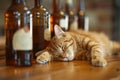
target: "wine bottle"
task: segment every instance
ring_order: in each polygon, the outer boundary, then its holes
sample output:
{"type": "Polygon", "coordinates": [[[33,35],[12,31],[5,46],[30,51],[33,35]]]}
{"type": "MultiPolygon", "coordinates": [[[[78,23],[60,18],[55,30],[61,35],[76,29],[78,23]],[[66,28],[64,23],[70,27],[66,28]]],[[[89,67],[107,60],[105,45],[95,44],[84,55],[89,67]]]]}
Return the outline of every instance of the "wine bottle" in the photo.
{"type": "Polygon", "coordinates": [[[5,26],[6,32],[6,65],[23,66],[31,66],[32,64],[32,15],[30,11],[26,5],[26,4],[25,0],[12,0],[12,4],[11,5],[5,13],[5,24],[6,28],[5,26]]]}
{"type": "Polygon", "coordinates": [[[84,0],[78,0],[78,9],[77,7],[78,11],[77,9],[78,21],[78,27],[79,29],[83,29],[84,30],[85,17],[85,5],[84,0]]]}
{"type": "Polygon", "coordinates": [[[65,6],[62,0],[53,0],[53,11],[52,15],[53,19],[53,28],[55,24],[56,26],[56,24],[60,26],[61,26],[61,28],[65,31],[69,30],[68,29],[68,16],[65,12],[65,6]]]}
{"type": "Polygon", "coordinates": [[[65,12],[68,16],[68,30],[76,30],[78,28],[77,21],[77,16],[75,14],[74,8],[74,4],[73,0],[66,0],[65,5],[65,12]]]}
{"type": "Polygon", "coordinates": [[[34,7],[31,11],[33,15],[33,54],[34,58],[36,58],[35,55],[35,53],[46,48],[49,43],[49,42],[51,38],[51,34],[50,19],[50,15],[49,11],[45,8],[43,4],[43,0],[34,0],[35,4],[34,3],[34,7]]]}

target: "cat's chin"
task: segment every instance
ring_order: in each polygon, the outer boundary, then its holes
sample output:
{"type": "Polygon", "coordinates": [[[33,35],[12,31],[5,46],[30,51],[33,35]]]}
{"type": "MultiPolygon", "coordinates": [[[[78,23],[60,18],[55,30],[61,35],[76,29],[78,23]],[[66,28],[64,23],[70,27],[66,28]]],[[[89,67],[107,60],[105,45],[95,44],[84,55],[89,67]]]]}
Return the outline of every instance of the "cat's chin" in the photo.
{"type": "Polygon", "coordinates": [[[58,56],[54,56],[54,60],[61,61],[67,61],[65,62],[69,61],[67,62],[74,60],[74,56],[66,55],[68,56],[64,57],[60,55],[58,56]]]}
{"type": "Polygon", "coordinates": [[[64,58],[59,58],[60,61],[63,61],[68,62],[73,60],[74,59],[64,58]]]}

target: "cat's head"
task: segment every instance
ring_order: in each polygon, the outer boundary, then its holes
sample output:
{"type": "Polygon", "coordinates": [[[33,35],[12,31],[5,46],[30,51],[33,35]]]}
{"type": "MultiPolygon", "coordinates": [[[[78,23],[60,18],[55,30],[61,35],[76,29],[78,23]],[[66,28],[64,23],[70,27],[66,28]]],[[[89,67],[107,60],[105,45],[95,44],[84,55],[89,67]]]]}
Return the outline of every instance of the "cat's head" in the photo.
{"type": "Polygon", "coordinates": [[[74,40],[69,32],[65,32],[61,29],[62,28],[57,25],[55,25],[54,28],[55,33],[55,37],[52,39],[49,48],[50,46],[50,50],[54,58],[55,58],[62,61],[69,61],[73,60],[75,55],[74,52],[74,47],[75,49],[74,43],[75,45],[74,40]]]}

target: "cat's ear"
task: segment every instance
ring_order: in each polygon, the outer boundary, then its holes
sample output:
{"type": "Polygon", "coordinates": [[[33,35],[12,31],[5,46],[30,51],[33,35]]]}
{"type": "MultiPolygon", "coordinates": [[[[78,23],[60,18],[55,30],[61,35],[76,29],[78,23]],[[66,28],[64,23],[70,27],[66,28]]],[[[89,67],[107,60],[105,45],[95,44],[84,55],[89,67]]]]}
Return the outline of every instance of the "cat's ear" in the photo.
{"type": "Polygon", "coordinates": [[[58,39],[62,37],[64,35],[64,31],[62,30],[60,26],[56,25],[54,27],[55,35],[58,39]]]}

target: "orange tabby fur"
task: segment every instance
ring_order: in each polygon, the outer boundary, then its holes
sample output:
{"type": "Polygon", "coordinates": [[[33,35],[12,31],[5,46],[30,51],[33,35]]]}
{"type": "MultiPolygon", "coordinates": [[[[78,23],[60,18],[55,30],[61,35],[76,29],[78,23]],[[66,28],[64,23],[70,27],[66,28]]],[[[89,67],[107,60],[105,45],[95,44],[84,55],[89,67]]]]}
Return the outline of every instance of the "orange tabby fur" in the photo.
{"type": "Polygon", "coordinates": [[[37,58],[36,60],[37,62],[42,64],[52,60],[50,59],[53,59],[63,61],[71,61],[75,59],[84,59],[90,61],[92,65],[97,66],[106,66],[107,64],[107,60],[106,62],[105,56],[111,55],[112,53],[116,51],[120,51],[120,44],[119,44],[115,42],[113,42],[106,37],[103,33],[89,32],[87,32],[80,30],[65,32],[58,26],[56,24],[54,28],[55,32],[55,36],[51,41],[49,46],[44,50],[37,53],[37,58]]]}

